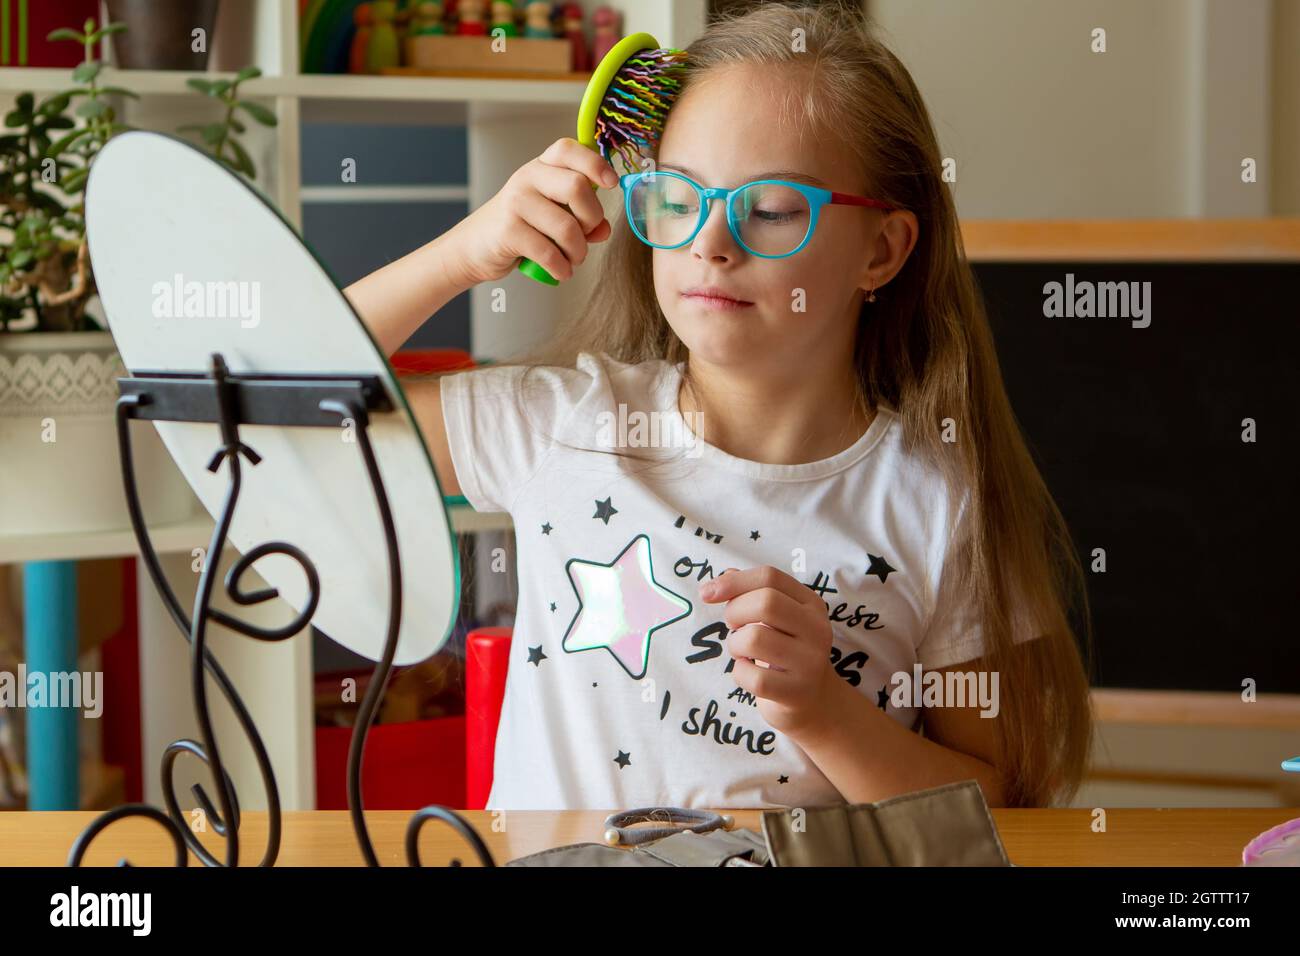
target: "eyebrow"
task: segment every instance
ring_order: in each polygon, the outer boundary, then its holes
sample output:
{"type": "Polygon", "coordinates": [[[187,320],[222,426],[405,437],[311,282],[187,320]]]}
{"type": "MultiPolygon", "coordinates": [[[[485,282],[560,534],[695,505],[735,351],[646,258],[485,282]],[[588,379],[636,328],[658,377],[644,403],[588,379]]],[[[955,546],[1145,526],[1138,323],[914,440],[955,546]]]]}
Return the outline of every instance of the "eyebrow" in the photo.
{"type": "MultiPolygon", "coordinates": [[[[751,182],[768,179],[782,179],[819,187],[827,188],[827,183],[819,178],[794,170],[773,170],[749,176],[744,182],[751,182]]],[[[660,162],[658,168],[679,172],[693,179],[698,180],[702,178],[696,173],[681,165],[660,162]]]]}

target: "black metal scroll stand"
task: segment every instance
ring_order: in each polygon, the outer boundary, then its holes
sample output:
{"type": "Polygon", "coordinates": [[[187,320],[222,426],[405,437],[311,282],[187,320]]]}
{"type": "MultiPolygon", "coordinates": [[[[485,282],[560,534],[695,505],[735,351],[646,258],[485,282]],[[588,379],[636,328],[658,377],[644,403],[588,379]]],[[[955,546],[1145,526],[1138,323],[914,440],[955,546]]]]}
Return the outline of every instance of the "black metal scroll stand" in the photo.
{"type": "MultiPolygon", "coordinates": [[[[320,597],[320,577],[308,556],[292,544],[279,541],[263,543],[243,554],[230,569],[223,584],[230,599],[246,607],[278,596],[275,587],[245,593],[238,584],[243,573],[262,557],[274,553],[286,555],[301,565],[309,586],[309,602],[292,621],[276,630],[255,626],[210,606],[215,574],[241,488],[241,455],[254,467],[262,458],[239,439],[240,424],[322,427],[339,427],[351,422],[372,486],[386,536],[390,586],[389,618],[385,648],[365,694],[352,735],[348,763],[348,798],[355,835],[368,866],[379,866],[367,829],[362,805],[361,774],[366,739],[384,691],[396,652],[401,616],[402,583],[394,520],[368,435],[369,412],[393,410],[378,376],[277,374],[231,375],[221,354],[213,354],[210,373],[143,372],[120,380],[116,416],[122,472],[129,512],[143,561],[171,616],[191,645],[191,685],[202,741],[182,739],[169,745],[162,760],[162,782],[167,814],[145,803],[125,804],[98,816],[78,837],[69,853],[69,865],[78,867],[95,836],[119,819],[138,815],[158,822],[174,840],[177,867],[188,865],[187,848],[207,866],[238,866],[240,810],[233,782],[223,768],[208,709],[205,670],[228,701],[255,753],[269,805],[267,844],[260,866],[274,865],[282,836],[280,805],[274,773],[260,735],[234,687],[206,645],[206,627],[211,620],[259,641],[278,642],[298,634],[313,617],[320,597]],[[207,466],[214,474],[225,461],[230,483],[199,580],[192,619],[188,618],[164,575],[144,521],[133,466],[129,425],[132,420],[208,422],[219,424],[222,443],[207,466]],[[219,809],[199,783],[191,789],[213,830],[226,841],[225,863],[213,856],[188,827],[175,794],[173,775],[176,758],[186,752],[208,765],[217,790],[219,809]]],[[[457,829],[485,866],[495,866],[491,853],[471,824],[450,808],[434,805],[416,811],[408,825],[404,842],[409,866],[419,866],[418,837],[424,823],[435,818],[457,829]]]]}

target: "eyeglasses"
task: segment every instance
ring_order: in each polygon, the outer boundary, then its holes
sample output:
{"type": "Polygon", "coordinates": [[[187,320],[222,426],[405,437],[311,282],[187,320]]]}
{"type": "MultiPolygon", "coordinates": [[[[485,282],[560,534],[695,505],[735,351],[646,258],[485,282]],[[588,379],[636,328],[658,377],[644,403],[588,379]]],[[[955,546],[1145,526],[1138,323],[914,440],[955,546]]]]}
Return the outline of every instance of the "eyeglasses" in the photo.
{"type": "Polygon", "coordinates": [[[895,208],[881,201],[782,180],[763,180],[747,183],[732,190],[702,187],[686,176],[672,171],[658,170],[625,174],[619,178],[624,194],[626,215],[636,237],[644,243],[658,249],[676,249],[692,241],[706,222],[714,199],[724,200],[729,231],[739,246],[752,255],[765,258],[782,258],[800,251],[812,237],[822,207],[829,204],[871,207],[889,211],[895,208]]]}

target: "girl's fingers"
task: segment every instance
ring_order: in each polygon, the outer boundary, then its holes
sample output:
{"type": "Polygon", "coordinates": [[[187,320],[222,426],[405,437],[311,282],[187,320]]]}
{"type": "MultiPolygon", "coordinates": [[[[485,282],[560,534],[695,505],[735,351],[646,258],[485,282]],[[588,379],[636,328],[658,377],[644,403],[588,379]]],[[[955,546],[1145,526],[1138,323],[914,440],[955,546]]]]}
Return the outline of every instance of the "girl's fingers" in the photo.
{"type": "Polygon", "coordinates": [[[732,672],[732,676],[738,686],[757,697],[770,700],[785,701],[797,697],[801,685],[797,676],[787,672],[763,668],[748,660],[736,660],[732,672]]]}
{"type": "Polygon", "coordinates": [[[576,139],[565,137],[551,144],[539,158],[548,165],[567,167],[580,173],[592,183],[609,188],[618,185],[618,176],[612,166],[596,151],[580,144],[576,139]]]}
{"type": "Polygon", "coordinates": [[[822,609],[824,604],[810,589],[789,575],[772,566],[762,566],[740,570],[731,569],[699,589],[699,594],[706,603],[715,603],[729,600],[745,592],[760,588],[769,588],[783,593],[799,604],[822,609]]]}
{"type": "Polygon", "coordinates": [[[731,629],[736,629],[752,623],[761,623],[782,633],[788,637],[808,630],[808,612],[806,607],[795,602],[787,595],[769,588],[762,588],[736,596],[727,604],[723,619],[731,629]]]}
{"type": "Polygon", "coordinates": [[[544,268],[554,279],[565,280],[573,275],[573,267],[558,246],[540,231],[525,222],[521,222],[516,228],[515,245],[522,254],[544,268]]]}
{"type": "Polygon", "coordinates": [[[570,264],[575,267],[584,261],[587,253],[587,243],[584,230],[577,219],[565,209],[540,194],[533,194],[523,197],[516,212],[522,219],[558,246],[570,264]]]}
{"type": "Polygon", "coordinates": [[[796,663],[794,657],[800,651],[797,642],[791,640],[789,635],[759,623],[752,623],[728,634],[725,642],[729,653],[736,658],[761,661],[773,668],[783,671],[792,670],[796,663]]]}
{"type": "Polygon", "coordinates": [[[539,192],[561,206],[567,206],[578,221],[584,235],[594,230],[605,217],[604,209],[586,178],[579,171],[540,164],[535,184],[539,192]]]}

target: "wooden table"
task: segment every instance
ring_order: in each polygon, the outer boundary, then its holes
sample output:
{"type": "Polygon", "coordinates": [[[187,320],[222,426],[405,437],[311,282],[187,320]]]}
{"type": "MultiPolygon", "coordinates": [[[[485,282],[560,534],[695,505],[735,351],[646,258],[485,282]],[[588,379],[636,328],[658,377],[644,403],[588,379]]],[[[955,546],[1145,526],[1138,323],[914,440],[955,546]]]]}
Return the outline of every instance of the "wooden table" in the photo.
{"type": "MultiPolygon", "coordinates": [[[[1018,865],[1107,866],[1234,866],[1240,863],[1242,847],[1259,832],[1300,815],[1300,808],[1182,809],[1108,809],[1106,833],[1092,831],[1092,812],[1087,809],[992,810],[1009,858],[1018,865]]],[[[542,849],[571,843],[600,841],[604,811],[511,811],[499,817],[481,810],[461,813],[480,833],[499,864],[542,849]]],[[[97,814],[90,812],[0,812],[0,866],[63,866],[76,836],[97,814]]],[[[363,863],[346,811],[286,811],[277,865],[323,867],[358,866],[363,863]]],[[[121,820],[98,836],[86,858],[86,865],[113,865],[125,854],[133,865],[170,866],[173,860],[171,842],[160,826],[146,819],[121,820]]],[[[376,852],[384,866],[404,866],[404,833],[411,814],[404,811],[370,811],[366,816],[376,852]]],[[[442,866],[455,856],[472,866],[477,860],[449,826],[431,820],[421,833],[421,858],[426,866],[442,866]]],[[[255,865],[261,858],[266,829],[266,812],[245,811],[240,840],[241,865],[255,865]]],[[[733,811],[738,825],[758,830],[760,811],[733,811]]],[[[209,832],[203,839],[222,858],[221,841],[209,832]]]]}

